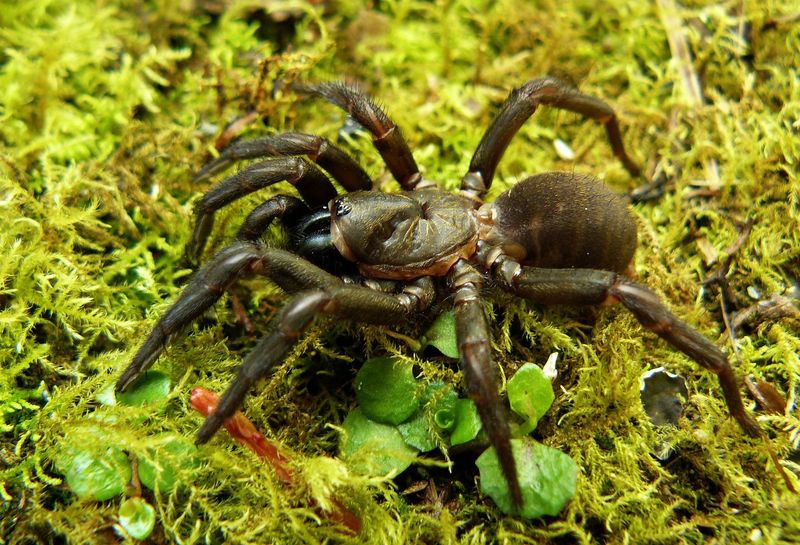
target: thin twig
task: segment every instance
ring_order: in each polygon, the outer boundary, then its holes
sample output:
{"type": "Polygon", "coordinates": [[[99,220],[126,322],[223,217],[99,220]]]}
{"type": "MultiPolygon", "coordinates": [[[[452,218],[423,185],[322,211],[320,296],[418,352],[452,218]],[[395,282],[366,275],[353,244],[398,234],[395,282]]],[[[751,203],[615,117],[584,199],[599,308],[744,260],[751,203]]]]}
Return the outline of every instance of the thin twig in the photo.
{"type": "MultiPolygon", "coordinates": [[[[225,419],[224,427],[234,439],[249,449],[272,466],[279,480],[284,484],[290,486],[297,486],[294,473],[288,463],[289,459],[280,452],[275,444],[267,440],[256,428],[252,422],[238,410],[233,416],[225,419]]],[[[328,511],[318,510],[319,514],[343,526],[343,532],[352,535],[358,534],[362,526],[361,520],[340,501],[336,498],[331,498],[332,510],[328,511]]],[[[190,404],[192,408],[207,417],[217,409],[219,398],[216,393],[201,387],[196,387],[191,391],[190,404]]]]}
{"type": "Polygon", "coordinates": [[[725,249],[726,258],[720,265],[716,271],[703,282],[704,287],[714,284],[720,286],[720,305],[724,322],[732,344],[733,350],[737,363],[741,365],[741,360],[736,340],[736,334],[733,322],[728,311],[728,302],[734,304],[735,296],[728,280],[727,275],[736,255],[747,239],[752,230],[753,222],[750,218],[740,230],[739,235],[736,240],[725,249]]]}
{"type": "MultiPolygon", "coordinates": [[[[702,283],[706,285],[716,284],[720,286],[720,303],[724,322],[730,338],[737,363],[742,364],[736,340],[735,328],[727,310],[726,298],[733,302],[734,295],[727,279],[727,275],[734,258],[748,237],[753,227],[753,221],[749,220],[741,229],[738,237],[725,251],[727,256],[715,273],[702,283]]],[[[798,493],[771,445],[767,436],[762,433],[762,437],[767,452],[786,486],[793,493],[798,493]]]]}
{"type": "MultiPolygon", "coordinates": [[[[672,55],[678,69],[685,99],[689,107],[694,110],[700,110],[705,103],[700,79],[694,67],[691,54],[682,19],[680,17],[677,3],[673,0],[658,0],[660,17],[666,33],[672,55]]],[[[709,189],[719,189],[721,185],[718,162],[714,159],[708,158],[703,161],[709,189]]]]}

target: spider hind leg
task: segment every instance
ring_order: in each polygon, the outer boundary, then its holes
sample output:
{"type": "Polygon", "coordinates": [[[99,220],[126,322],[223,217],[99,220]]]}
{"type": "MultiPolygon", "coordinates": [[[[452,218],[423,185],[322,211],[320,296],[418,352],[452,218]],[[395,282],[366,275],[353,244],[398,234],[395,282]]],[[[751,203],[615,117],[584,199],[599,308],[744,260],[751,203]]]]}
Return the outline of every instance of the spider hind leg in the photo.
{"type": "Polygon", "coordinates": [[[503,288],[520,296],[542,304],[581,304],[622,303],[644,327],[650,330],[699,364],[717,375],[729,412],[747,434],[753,437],[763,436],[763,432],[755,419],[746,412],[735,373],[728,360],[715,344],[670,312],[656,294],[644,286],[614,272],[590,269],[547,269],[523,266],[511,258],[500,256],[491,266],[493,274],[503,288]]]}

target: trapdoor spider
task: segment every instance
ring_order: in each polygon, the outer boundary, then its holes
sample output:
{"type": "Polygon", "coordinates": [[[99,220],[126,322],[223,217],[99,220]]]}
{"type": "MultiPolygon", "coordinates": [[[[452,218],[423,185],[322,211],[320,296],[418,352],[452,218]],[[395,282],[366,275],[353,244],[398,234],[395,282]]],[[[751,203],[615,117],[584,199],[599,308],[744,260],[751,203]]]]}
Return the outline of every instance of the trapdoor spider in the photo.
{"type": "Polygon", "coordinates": [[[491,203],[483,203],[498,164],[512,137],[541,104],[586,115],[604,125],[613,153],[633,176],[639,171],[624,150],[616,115],[609,105],[550,77],[533,80],[512,92],[480,141],[457,195],[443,191],[422,176],[403,136],[385,112],[360,90],[341,82],[297,87],[298,92],[319,96],[343,109],[371,134],[375,146],[403,191],[394,195],[375,191],[368,175],[350,156],[324,138],[293,132],[235,143],[199,171],[195,179],[204,181],[241,159],[270,158],[247,167],[213,186],[199,202],[193,235],[186,249],[191,261],[199,258],[212,228],[215,211],[255,191],[281,181],[290,181],[302,198],[279,194],[253,209],[233,241],[197,272],[173,306],[164,314],[117,382],[116,391],[123,391],[152,364],[174,336],[216,302],[230,285],[244,275],[261,274],[294,295],[275,320],[275,327],[258,341],[220,401],[217,411],[204,421],[196,442],[205,444],[241,404],[248,390],[278,364],[319,313],[370,323],[394,325],[412,321],[435,303],[449,298],[454,306],[460,356],[466,387],[497,453],[515,505],[520,505],[523,497],[511,451],[509,424],[498,394],[481,291],[487,279],[511,293],[541,304],[595,304],[620,302],[646,327],[718,376],[730,413],[751,437],[762,434],[756,421],[746,413],[733,371],[725,356],[714,344],[671,313],[652,291],[622,275],[634,255],[637,237],[634,221],[624,201],[593,177],[567,172],[540,173],[516,184],[491,203]],[[267,246],[260,238],[273,220],[280,220],[290,236],[289,249],[267,246]],[[349,193],[339,197],[326,172],[349,193]]]}

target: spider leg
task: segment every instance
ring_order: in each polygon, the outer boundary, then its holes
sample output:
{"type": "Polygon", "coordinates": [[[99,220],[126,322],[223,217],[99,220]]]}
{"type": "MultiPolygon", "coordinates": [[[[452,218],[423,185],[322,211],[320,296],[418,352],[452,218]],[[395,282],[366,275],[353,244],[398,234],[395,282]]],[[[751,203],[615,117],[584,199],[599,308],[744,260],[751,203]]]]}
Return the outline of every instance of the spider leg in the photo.
{"type": "Polygon", "coordinates": [[[253,192],[282,181],[287,181],[294,185],[304,201],[313,207],[326,205],[337,193],[331,182],[317,167],[300,157],[282,157],[252,165],[214,185],[197,204],[194,230],[186,249],[186,255],[191,262],[195,262],[201,254],[213,225],[214,215],[217,210],[253,192]]]}
{"type": "Polygon", "coordinates": [[[381,108],[375,104],[369,96],[356,87],[342,82],[329,82],[313,85],[294,85],[293,89],[300,93],[318,96],[344,110],[373,136],[373,143],[394,177],[405,190],[413,190],[422,179],[420,172],[408,145],[397,126],[381,108]]]}
{"type": "Polygon", "coordinates": [[[301,200],[291,196],[285,195],[277,195],[261,204],[251,211],[242,224],[236,236],[236,240],[256,242],[274,220],[278,218],[286,220],[290,223],[300,214],[308,210],[307,206],[301,200]]]}
{"type": "MultiPolygon", "coordinates": [[[[176,301],[159,321],[116,384],[116,391],[123,391],[150,367],[176,334],[211,307],[221,296],[227,288],[239,278],[252,272],[256,264],[268,258],[276,268],[290,260],[281,250],[266,250],[257,242],[260,235],[275,218],[289,218],[305,207],[304,203],[295,197],[280,195],[270,199],[253,210],[248,216],[237,234],[237,241],[218,252],[213,259],[198,271],[176,301]]],[[[321,270],[322,274],[317,273],[315,280],[318,285],[335,283],[337,278],[321,270]]],[[[315,275],[295,270],[294,275],[306,277],[306,282],[315,275]]],[[[290,278],[293,271],[287,269],[285,277],[290,278]]]]}
{"type": "Polygon", "coordinates": [[[223,150],[218,157],[205,165],[195,176],[194,181],[201,182],[226,169],[233,163],[240,160],[268,157],[293,156],[306,156],[331,175],[346,191],[369,190],[372,186],[372,180],[356,161],[345,152],[323,137],[300,133],[289,132],[272,136],[235,142],[223,150]]]}
{"type": "Polygon", "coordinates": [[[274,329],[262,338],[246,357],[237,375],[222,396],[215,412],[207,417],[198,433],[197,444],[206,443],[222,425],[241,405],[246,394],[258,380],[268,375],[278,363],[282,361],[317,315],[324,314],[371,323],[391,325],[406,321],[413,312],[424,310],[431,302],[433,284],[429,284],[419,283],[415,287],[427,293],[420,298],[413,288],[398,294],[389,294],[375,291],[361,286],[341,285],[299,293],[285,306],[275,321],[274,329]]]}
{"type": "Polygon", "coordinates": [[[177,333],[199,316],[218,300],[227,288],[238,278],[247,274],[253,262],[261,258],[261,253],[255,245],[235,243],[224,248],[206,265],[196,272],[177,300],[160,319],[133,359],[116,383],[116,391],[123,392],[145,371],[151,366],[177,333]]]}
{"type": "Polygon", "coordinates": [[[718,347],[667,309],[654,292],[622,275],[607,271],[587,269],[546,269],[522,266],[513,259],[500,255],[492,264],[494,275],[504,289],[541,304],[581,304],[622,303],[641,324],[704,367],[717,375],[730,414],[751,437],[761,437],[763,433],[757,421],[746,412],[739,390],[736,376],[728,360],[718,347]]]}
{"type": "Polygon", "coordinates": [[[522,505],[522,492],[511,447],[507,412],[499,400],[494,367],[492,362],[489,329],[479,294],[483,281],[479,272],[465,261],[461,260],[455,264],[449,278],[454,291],[454,300],[456,331],[462,368],[469,396],[475,403],[482,423],[497,454],[503,473],[508,484],[513,502],[517,507],[522,505]]]}
{"type": "MultiPolygon", "coordinates": [[[[223,249],[205,266],[196,273],[177,301],[166,312],[137,352],[128,368],[122,373],[115,387],[118,392],[124,391],[145,371],[152,365],[174,336],[214,304],[238,278],[254,273],[266,276],[287,292],[310,290],[297,295],[277,317],[275,329],[263,338],[246,358],[239,374],[221,400],[217,412],[206,421],[198,438],[199,443],[207,441],[227,417],[233,413],[254,381],[263,376],[286,354],[318,313],[329,314],[371,323],[392,325],[408,319],[413,313],[425,310],[433,301],[435,294],[433,281],[427,276],[405,285],[400,293],[382,293],[366,287],[345,285],[342,280],[292,253],[241,240],[237,241],[223,249]]],[[[257,208],[250,217],[260,216],[257,208]]]]}
{"type": "Polygon", "coordinates": [[[117,382],[116,391],[124,391],[145,371],[150,367],[171,341],[182,329],[209,309],[236,280],[247,275],[268,270],[282,276],[278,284],[285,289],[335,285],[341,282],[338,278],[328,273],[284,250],[273,249],[249,242],[237,241],[218,252],[212,260],[198,271],[176,301],[160,319],[117,382]]]}
{"type": "Polygon", "coordinates": [[[528,118],[533,115],[539,105],[543,104],[584,115],[604,124],[609,142],[613,152],[632,176],[638,176],[640,171],[637,165],[630,159],[625,151],[616,115],[613,109],[607,104],[599,99],[581,93],[569,85],[555,78],[547,77],[529,81],[521,87],[514,90],[507,99],[483,136],[472,158],[468,173],[462,178],[461,191],[473,200],[481,200],[490,187],[496,168],[511,140],[528,118]]]}

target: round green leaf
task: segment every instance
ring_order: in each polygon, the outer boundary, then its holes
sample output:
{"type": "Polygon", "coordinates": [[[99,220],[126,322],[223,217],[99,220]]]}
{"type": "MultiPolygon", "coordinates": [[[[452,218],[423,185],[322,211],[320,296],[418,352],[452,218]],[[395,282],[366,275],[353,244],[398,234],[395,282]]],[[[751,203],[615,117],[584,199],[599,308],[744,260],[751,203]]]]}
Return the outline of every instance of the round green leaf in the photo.
{"type": "Polygon", "coordinates": [[[472,400],[468,399],[458,399],[455,403],[455,421],[450,439],[451,446],[468,442],[476,438],[481,430],[482,424],[476,406],[472,400]]]}
{"type": "Polygon", "coordinates": [[[539,420],[546,412],[552,404],[555,397],[551,382],[544,374],[541,368],[534,364],[526,363],[508,380],[507,391],[510,405],[513,411],[525,419],[526,423],[523,427],[524,435],[534,430],[539,420]]]}
{"type": "Polygon", "coordinates": [[[397,475],[411,465],[415,459],[417,451],[406,444],[397,428],[370,420],[364,414],[360,408],[356,408],[347,417],[343,423],[344,432],[340,446],[341,456],[347,461],[356,472],[369,475],[397,475]]]}
{"type": "Polygon", "coordinates": [[[116,447],[110,447],[105,449],[68,447],[62,451],[60,458],[57,464],[65,476],[69,488],[79,497],[84,499],[93,498],[99,501],[104,501],[122,493],[131,478],[131,466],[126,454],[116,447]]]}
{"type": "Polygon", "coordinates": [[[513,456],[515,460],[523,497],[523,505],[519,511],[514,509],[509,489],[498,460],[494,448],[487,449],[475,462],[480,472],[481,490],[492,499],[505,514],[516,514],[528,518],[536,518],[545,515],[553,516],[559,513],[568,500],[572,498],[575,492],[577,473],[577,465],[570,457],[559,451],[536,442],[528,438],[511,440],[513,456]]]}
{"type": "Polygon", "coordinates": [[[406,444],[422,452],[427,452],[435,449],[437,445],[435,436],[429,426],[424,410],[418,410],[412,418],[398,425],[397,428],[406,444]]]}
{"type": "Polygon", "coordinates": [[[142,484],[151,490],[166,493],[173,491],[177,481],[177,476],[181,470],[186,470],[198,467],[200,463],[195,446],[185,439],[167,435],[157,447],[148,449],[147,454],[139,459],[139,477],[142,484]]]}
{"type": "Polygon", "coordinates": [[[135,539],[142,540],[146,539],[153,530],[155,522],[155,511],[153,507],[141,498],[130,498],[122,502],[120,506],[118,519],[120,524],[130,536],[135,539]]]}
{"type": "Polygon", "coordinates": [[[127,391],[115,394],[117,399],[121,404],[136,406],[154,402],[162,400],[166,398],[170,389],[170,380],[168,376],[163,373],[156,371],[148,371],[133,384],[127,391]]]}
{"type": "Polygon", "coordinates": [[[454,312],[450,310],[439,315],[428,330],[427,330],[421,339],[422,346],[433,346],[446,356],[456,359],[459,357],[458,344],[456,333],[454,312]]]}
{"type": "Polygon", "coordinates": [[[359,404],[367,417],[377,422],[395,425],[399,424],[409,418],[416,410],[419,404],[416,394],[417,382],[413,375],[411,364],[391,357],[369,359],[359,371],[355,379],[356,396],[359,404]]]}

